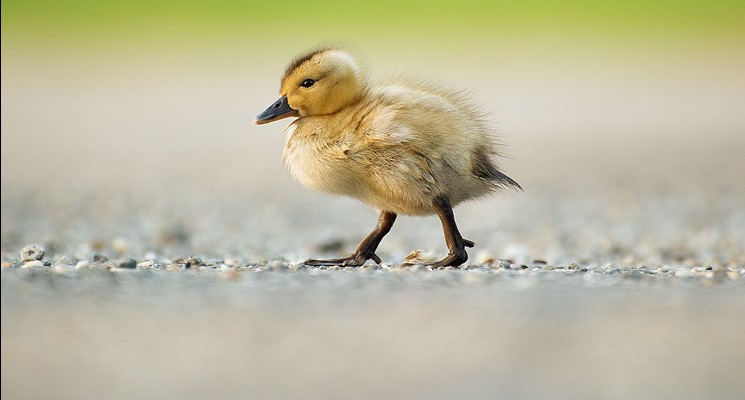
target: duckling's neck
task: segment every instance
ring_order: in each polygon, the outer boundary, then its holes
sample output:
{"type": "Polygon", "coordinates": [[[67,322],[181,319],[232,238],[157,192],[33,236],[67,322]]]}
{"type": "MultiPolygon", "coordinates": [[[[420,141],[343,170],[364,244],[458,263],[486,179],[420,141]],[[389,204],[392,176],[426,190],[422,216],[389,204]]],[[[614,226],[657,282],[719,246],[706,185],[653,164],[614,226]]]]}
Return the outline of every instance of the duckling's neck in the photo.
{"type": "Polygon", "coordinates": [[[343,107],[339,111],[339,112],[359,106],[366,98],[369,98],[371,90],[368,84],[362,83],[360,87],[356,96],[352,97],[350,101],[343,107]]]}

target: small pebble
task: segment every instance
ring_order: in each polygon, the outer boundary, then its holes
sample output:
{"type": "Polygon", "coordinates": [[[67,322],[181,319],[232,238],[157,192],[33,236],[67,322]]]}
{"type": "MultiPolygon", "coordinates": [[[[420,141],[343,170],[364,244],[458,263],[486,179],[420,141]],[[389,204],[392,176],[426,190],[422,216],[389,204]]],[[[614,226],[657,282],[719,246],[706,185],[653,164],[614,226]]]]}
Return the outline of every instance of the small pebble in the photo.
{"type": "Polygon", "coordinates": [[[76,264],[74,268],[77,270],[86,269],[90,268],[90,264],[88,261],[82,260],[76,264]]]}
{"type": "Polygon", "coordinates": [[[509,269],[511,268],[511,264],[510,261],[506,260],[499,260],[492,265],[492,269],[509,269]]]}
{"type": "Polygon", "coordinates": [[[21,249],[20,254],[21,261],[29,261],[40,260],[43,258],[45,251],[43,247],[37,244],[31,244],[26,246],[21,249]]]}
{"type": "Polygon", "coordinates": [[[65,273],[69,272],[74,269],[70,266],[69,266],[57,264],[52,267],[52,270],[57,273],[65,273]]]}
{"type": "Polygon", "coordinates": [[[114,262],[115,267],[125,269],[134,269],[138,266],[136,260],[130,258],[130,259],[119,260],[114,262]]]}
{"type": "Polygon", "coordinates": [[[68,258],[64,256],[63,256],[59,258],[58,258],[54,261],[52,265],[54,266],[69,267],[74,265],[74,262],[72,261],[68,258]]]}
{"type": "Polygon", "coordinates": [[[14,265],[12,263],[8,262],[2,262],[2,269],[5,269],[10,268],[14,265]]]}
{"type": "Polygon", "coordinates": [[[185,259],[182,260],[185,269],[194,268],[202,266],[204,264],[200,258],[190,256],[185,259]]]}
{"type": "Polygon", "coordinates": [[[296,263],[298,264],[290,264],[288,267],[289,271],[295,272],[302,271],[306,269],[308,267],[301,263],[296,263]]]}
{"type": "Polygon", "coordinates": [[[165,270],[171,272],[177,272],[181,270],[181,268],[179,265],[173,264],[168,264],[165,266],[165,270]]]}
{"type": "Polygon", "coordinates": [[[27,269],[36,268],[40,268],[44,267],[44,263],[38,260],[32,260],[34,261],[29,261],[23,264],[22,268],[27,269]]]}
{"type": "Polygon", "coordinates": [[[92,261],[95,263],[103,263],[108,261],[108,258],[98,253],[93,255],[92,261]]]}
{"type": "Polygon", "coordinates": [[[690,277],[694,275],[694,271],[690,269],[685,268],[681,268],[676,270],[674,274],[676,277],[685,278],[690,277]]]}

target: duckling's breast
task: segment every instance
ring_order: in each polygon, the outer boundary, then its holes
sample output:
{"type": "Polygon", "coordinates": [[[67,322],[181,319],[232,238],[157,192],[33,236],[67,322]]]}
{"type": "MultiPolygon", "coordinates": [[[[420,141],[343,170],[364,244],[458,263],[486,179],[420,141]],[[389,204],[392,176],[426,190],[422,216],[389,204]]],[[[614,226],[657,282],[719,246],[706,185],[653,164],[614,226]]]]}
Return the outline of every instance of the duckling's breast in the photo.
{"type": "Polygon", "coordinates": [[[307,117],[297,120],[287,128],[287,139],[282,157],[286,166],[296,180],[305,186],[313,189],[329,193],[360,197],[364,189],[361,184],[360,175],[364,173],[349,157],[350,147],[343,128],[329,117],[325,116],[307,117]]]}
{"type": "Polygon", "coordinates": [[[410,156],[411,149],[392,143],[401,139],[403,134],[383,139],[376,134],[374,126],[387,116],[378,107],[362,107],[348,111],[348,115],[341,115],[300,118],[287,128],[287,140],[283,153],[284,162],[295,179],[307,187],[328,193],[345,195],[356,198],[378,209],[412,215],[423,215],[432,213],[431,199],[435,183],[423,158],[410,156]]]}

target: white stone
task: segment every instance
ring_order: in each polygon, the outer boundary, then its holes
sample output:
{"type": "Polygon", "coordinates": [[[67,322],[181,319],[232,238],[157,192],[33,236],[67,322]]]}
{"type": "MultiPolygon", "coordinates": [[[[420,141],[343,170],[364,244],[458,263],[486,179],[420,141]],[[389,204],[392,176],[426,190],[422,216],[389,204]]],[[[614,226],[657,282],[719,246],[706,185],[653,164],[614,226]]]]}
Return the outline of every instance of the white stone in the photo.
{"type": "Polygon", "coordinates": [[[40,268],[44,267],[44,265],[42,261],[36,260],[32,260],[34,261],[29,261],[23,264],[22,268],[26,269],[35,268],[40,268]]]}
{"type": "Polygon", "coordinates": [[[82,260],[76,264],[74,268],[77,270],[90,268],[90,264],[88,261],[82,260]]]}
{"type": "Polygon", "coordinates": [[[22,248],[20,252],[20,257],[22,261],[29,261],[40,260],[44,257],[45,249],[41,245],[35,244],[31,244],[22,248]]]}

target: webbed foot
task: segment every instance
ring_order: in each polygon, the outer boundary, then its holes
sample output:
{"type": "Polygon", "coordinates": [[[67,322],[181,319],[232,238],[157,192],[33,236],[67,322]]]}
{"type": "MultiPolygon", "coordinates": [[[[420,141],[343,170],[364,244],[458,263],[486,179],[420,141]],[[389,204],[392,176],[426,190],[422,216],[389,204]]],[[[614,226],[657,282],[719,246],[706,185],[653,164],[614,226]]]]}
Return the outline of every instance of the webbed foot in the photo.
{"type": "Polygon", "coordinates": [[[333,266],[356,267],[362,266],[368,259],[371,259],[379,265],[383,262],[375,253],[357,253],[344,258],[323,260],[311,259],[304,261],[303,264],[310,266],[333,266]]]}

